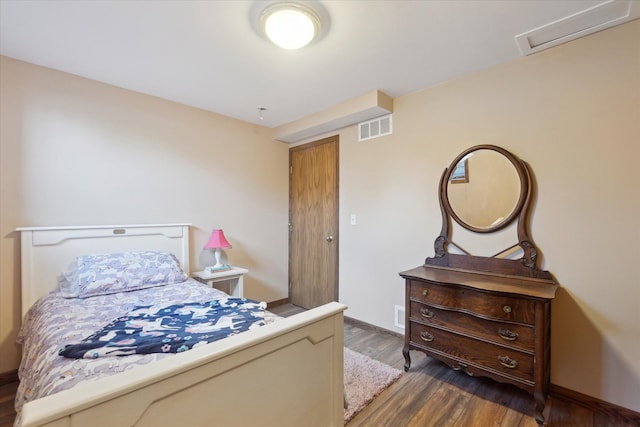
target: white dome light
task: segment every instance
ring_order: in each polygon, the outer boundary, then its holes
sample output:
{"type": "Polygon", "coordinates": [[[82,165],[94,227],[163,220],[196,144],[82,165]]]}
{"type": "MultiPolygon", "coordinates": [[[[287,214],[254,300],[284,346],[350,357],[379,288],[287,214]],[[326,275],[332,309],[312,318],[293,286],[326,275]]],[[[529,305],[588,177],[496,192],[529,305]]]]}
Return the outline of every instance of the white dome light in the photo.
{"type": "Polygon", "coordinates": [[[320,21],[317,14],[311,9],[302,4],[292,3],[276,3],[266,8],[263,12],[260,18],[261,27],[266,36],[275,44],[285,49],[297,49],[305,46],[311,42],[318,34],[320,29],[320,21]]]}

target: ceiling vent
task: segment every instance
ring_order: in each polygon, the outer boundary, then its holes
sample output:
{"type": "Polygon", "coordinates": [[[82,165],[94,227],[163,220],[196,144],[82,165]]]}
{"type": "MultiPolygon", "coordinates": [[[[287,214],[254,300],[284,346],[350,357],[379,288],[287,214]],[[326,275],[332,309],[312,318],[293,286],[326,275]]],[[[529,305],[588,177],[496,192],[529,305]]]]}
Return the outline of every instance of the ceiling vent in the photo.
{"type": "Polygon", "coordinates": [[[391,134],[392,132],[392,115],[387,115],[375,119],[364,122],[358,123],[359,135],[359,141],[363,141],[391,134]]]}
{"type": "Polygon", "coordinates": [[[567,17],[519,35],[514,37],[522,55],[529,55],[548,48],[612,27],[640,17],[640,2],[635,2],[631,0],[610,0],[567,17]]]}

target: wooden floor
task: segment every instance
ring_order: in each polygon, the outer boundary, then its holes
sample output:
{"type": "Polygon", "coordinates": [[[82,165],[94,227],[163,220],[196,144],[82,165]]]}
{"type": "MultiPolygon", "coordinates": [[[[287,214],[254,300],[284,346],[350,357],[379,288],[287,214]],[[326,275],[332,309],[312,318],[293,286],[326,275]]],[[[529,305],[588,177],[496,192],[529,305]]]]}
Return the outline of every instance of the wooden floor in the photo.
{"type": "MultiPolygon", "coordinates": [[[[494,426],[517,427],[537,427],[533,415],[533,400],[531,396],[514,386],[497,383],[487,379],[470,377],[420,353],[411,351],[412,368],[351,420],[347,427],[376,426],[410,427],[451,426],[477,427],[494,426]]],[[[345,346],[370,357],[402,370],[405,361],[401,353],[403,341],[400,336],[380,330],[364,324],[345,319],[345,346]]],[[[628,423],[559,399],[549,398],[545,412],[549,426],[557,427],[634,427],[628,423]]],[[[11,427],[14,419],[13,404],[17,382],[0,386],[0,427],[11,427]]],[[[285,317],[301,312],[301,308],[287,304],[269,309],[275,313],[285,317]]]]}
{"type": "Polygon", "coordinates": [[[0,385],[0,427],[8,427],[12,426],[15,418],[14,403],[15,395],[18,383],[16,382],[11,382],[11,383],[0,385]]]}
{"type": "MultiPolygon", "coordinates": [[[[538,427],[533,415],[533,397],[512,385],[498,383],[485,378],[473,378],[419,352],[411,351],[412,368],[351,420],[347,427],[393,426],[416,427],[444,426],[477,427],[495,426],[516,427],[538,427]]],[[[402,355],[403,337],[358,322],[345,319],[345,346],[403,371],[404,359],[402,355]]],[[[632,427],[632,425],[568,402],[549,397],[545,414],[549,427],[632,427]]],[[[288,316],[303,310],[290,305],[284,305],[271,310],[283,316],[288,316]]]]}

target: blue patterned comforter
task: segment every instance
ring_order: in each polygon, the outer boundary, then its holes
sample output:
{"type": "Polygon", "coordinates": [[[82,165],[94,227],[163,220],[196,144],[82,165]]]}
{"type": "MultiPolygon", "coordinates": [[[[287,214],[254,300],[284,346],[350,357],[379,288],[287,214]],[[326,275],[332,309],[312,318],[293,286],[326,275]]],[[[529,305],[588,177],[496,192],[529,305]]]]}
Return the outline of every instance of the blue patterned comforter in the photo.
{"type": "Polygon", "coordinates": [[[178,353],[257,327],[264,325],[264,313],[267,303],[238,298],[224,298],[203,303],[176,304],[162,307],[154,306],[138,306],[123,316],[117,318],[103,328],[76,344],[69,344],[60,350],[59,354],[68,358],[81,359],[93,359],[106,356],[122,356],[134,354],[167,353],[178,353]]]}

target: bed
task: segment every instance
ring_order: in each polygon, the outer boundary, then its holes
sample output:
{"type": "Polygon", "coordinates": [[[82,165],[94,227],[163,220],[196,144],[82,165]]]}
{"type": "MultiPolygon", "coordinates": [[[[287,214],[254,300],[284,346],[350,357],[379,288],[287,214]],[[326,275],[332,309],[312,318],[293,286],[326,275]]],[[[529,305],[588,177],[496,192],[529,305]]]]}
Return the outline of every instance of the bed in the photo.
{"type": "MultiPolygon", "coordinates": [[[[16,398],[19,414],[15,424],[22,426],[207,426],[332,426],[343,425],[343,312],[346,306],[334,302],[291,317],[277,320],[266,314],[265,324],[205,345],[196,345],[192,349],[167,356],[161,354],[101,357],[101,368],[90,367],[92,376],[97,371],[110,371],[88,380],[78,380],[76,371],[64,368],[43,383],[48,390],[26,390],[34,399],[16,398]],[[72,382],[72,388],[57,390],[57,382],[72,382]],[[126,360],[139,357],[144,361],[132,368],[126,360]]],[[[58,287],[58,278],[74,258],[89,254],[103,254],[136,251],[156,251],[173,254],[185,272],[189,272],[189,224],[152,224],[119,226],[43,227],[20,228],[22,265],[22,312],[25,322],[31,317],[29,310],[33,305],[45,305],[44,311],[52,314],[57,303],[50,293],[58,287]]],[[[156,287],[103,296],[99,295],[84,300],[105,307],[115,306],[114,298],[129,307],[156,297],[158,306],[166,302],[162,296],[155,296],[156,287]]],[[[187,292],[192,299],[203,299],[208,292],[218,292],[194,281],[157,286],[161,293],[187,292]]],[[[68,313],[84,310],[82,302],[70,299],[64,301],[61,312],[68,313]]],[[[27,367],[21,365],[20,377],[40,377],[46,369],[32,361],[23,365],[35,366],[36,374],[26,372],[27,367]]],[[[76,359],[73,364],[85,364],[85,359],[76,359]]],[[[105,308],[103,323],[110,314],[105,308]]]]}

